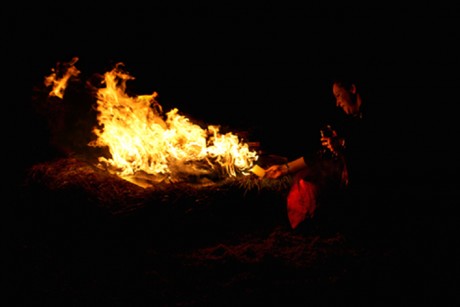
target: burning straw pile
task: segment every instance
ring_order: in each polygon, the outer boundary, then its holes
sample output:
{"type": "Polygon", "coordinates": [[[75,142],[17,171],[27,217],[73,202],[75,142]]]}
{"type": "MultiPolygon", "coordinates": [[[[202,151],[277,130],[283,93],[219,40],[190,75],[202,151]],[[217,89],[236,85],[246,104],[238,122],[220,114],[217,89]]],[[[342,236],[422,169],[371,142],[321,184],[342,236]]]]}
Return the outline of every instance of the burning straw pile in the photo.
{"type": "Polygon", "coordinates": [[[40,190],[59,197],[59,205],[77,200],[98,208],[111,215],[123,215],[141,208],[161,206],[165,204],[187,212],[224,203],[271,202],[280,200],[284,204],[284,195],[290,185],[290,177],[279,180],[271,180],[258,177],[252,170],[256,165],[264,167],[272,163],[284,162],[286,158],[275,156],[261,156],[246,140],[230,132],[221,132],[219,126],[211,125],[203,127],[180,114],[177,108],[165,113],[156,99],[156,92],[150,95],[130,96],[126,93],[126,82],[133,79],[119,63],[113,70],[85,84],[92,95],[91,109],[86,114],[95,115],[95,120],[85,124],[85,129],[81,129],[81,119],[77,120],[78,124],[66,122],[66,114],[76,114],[65,109],[79,103],[76,89],[84,89],[74,85],[82,83],[78,78],[80,72],[74,67],[79,58],[74,58],[71,62],[60,64],[45,80],[46,89],[36,97],[37,104],[53,116],[49,123],[54,132],[52,143],[65,153],[64,157],[35,165],[30,169],[26,182],[32,197],[43,194],[40,190]],[[65,91],[70,83],[71,92],[65,91]]]}
{"type": "MultiPolygon", "coordinates": [[[[96,121],[91,128],[91,133],[84,149],[85,153],[99,151],[97,166],[124,179],[145,187],[166,181],[172,182],[189,181],[192,177],[209,178],[214,181],[232,177],[248,176],[259,157],[258,152],[244,139],[229,131],[224,132],[219,125],[210,125],[203,127],[181,114],[176,107],[165,113],[157,100],[158,93],[134,96],[127,93],[127,81],[135,79],[124,68],[123,63],[118,63],[112,70],[85,83],[95,102],[90,104],[95,113],[96,121]]],[[[79,58],[74,58],[71,62],[58,65],[51,75],[45,78],[47,97],[41,97],[45,102],[45,108],[57,104],[64,104],[73,98],[67,98],[65,89],[73,82],[79,82],[79,70],[74,66],[79,58]]],[[[62,128],[69,125],[61,115],[61,120],[54,120],[60,124],[58,133],[62,133],[62,128]]],[[[79,104],[77,100],[72,104],[79,104]]]]}

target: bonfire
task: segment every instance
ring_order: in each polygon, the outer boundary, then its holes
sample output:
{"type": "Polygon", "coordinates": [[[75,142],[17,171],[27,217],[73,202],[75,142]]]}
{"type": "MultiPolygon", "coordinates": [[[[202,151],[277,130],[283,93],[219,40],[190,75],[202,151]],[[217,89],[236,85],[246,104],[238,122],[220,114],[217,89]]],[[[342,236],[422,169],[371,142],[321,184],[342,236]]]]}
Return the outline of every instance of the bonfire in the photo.
{"type": "Polygon", "coordinates": [[[195,203],[210,203],[210,197],[219,198],[226,197],[228,190],[237,191],[240,196],[247,195],[249,191],[263,192],[268,191],[279,193],[282,198],[290,185],[290,176],[279,180],[263,179],[264,168],[273,163],[285,162],[287,158],[263,154],[257,142],[250,142],[247,135],[225,131],[218,125],[205,125],[185,116],[176,107],[165,112],[158,100],[158,93],[139,95],[129,95],[128,82],[135,79],[126,71],[124,63],[117,63],[111,71],[93,76],[89,81],[81,82],[77,56],[68,62],[59,63],[46,78],[40,94],[36,95],[36,103],[44,109],[53,132],[53,144],[67,154],[60,159],[35,165],[31,168],[28,182],[33,185],[44,184],[50,190],[68,190],[70,186],[85,190],[88,198],[93,198],[100,206],[110,208],[112,213],[130,211],[154,199],[161,202],[175,202],[170,195],[175,195],[174,199],[193,198],[195,203]],[[75,119],[77,104],[89,105],[91,110],[85,118],[75,119]],[[82,95],[81,91],[87,91],[88,95],[82,95]]]}

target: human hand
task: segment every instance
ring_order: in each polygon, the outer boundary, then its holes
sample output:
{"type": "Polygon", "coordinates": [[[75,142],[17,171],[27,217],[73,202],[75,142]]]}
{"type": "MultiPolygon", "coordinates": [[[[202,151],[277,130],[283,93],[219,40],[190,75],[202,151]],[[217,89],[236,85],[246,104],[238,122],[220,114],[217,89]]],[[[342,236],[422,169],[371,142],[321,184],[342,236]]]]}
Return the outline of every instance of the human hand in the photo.
{"type": "Polygon", "coordinates": [[[275,179],[287,174],[288,173],[288,169],[286,165],[285,164],[281,164],[279,165],[273,165],[266,169],[265,173],[264,178],[275,179]]]}
{"type": "Polygon", "coordinates": [[[331,137],[326,137],[324,136],[320,138],[321,144],[324,148],[328,149],[329,151],[334,153],[335,151],[335,149],[333,143],[333,138],[331,137]]]}
{"type": "Polygon", "coordinates": [[[336,155],[341,151],[344,147],[345,142],[343,138],[338,137],[336,130],[332,130],[329,130],[327,134],[322,131],[320,141],[321,141],[321,145],[326,148],[331,152],[336,155]]]}

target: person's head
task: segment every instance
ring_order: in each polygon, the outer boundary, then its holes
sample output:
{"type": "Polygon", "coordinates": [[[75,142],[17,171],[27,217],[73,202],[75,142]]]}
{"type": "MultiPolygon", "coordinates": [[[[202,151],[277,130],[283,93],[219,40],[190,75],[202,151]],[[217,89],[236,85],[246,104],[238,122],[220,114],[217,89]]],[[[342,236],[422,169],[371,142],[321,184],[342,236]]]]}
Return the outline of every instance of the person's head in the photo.
{"type": "Polygon", "coordinates": [[[341,108],[348,115],[354,115],[359,114],[361,105],[361,97],[359,93],[356,85],[353,81],[344,79],[334,79],[333,82],[332,91],[336,101],[336,106],[341,108]]]}

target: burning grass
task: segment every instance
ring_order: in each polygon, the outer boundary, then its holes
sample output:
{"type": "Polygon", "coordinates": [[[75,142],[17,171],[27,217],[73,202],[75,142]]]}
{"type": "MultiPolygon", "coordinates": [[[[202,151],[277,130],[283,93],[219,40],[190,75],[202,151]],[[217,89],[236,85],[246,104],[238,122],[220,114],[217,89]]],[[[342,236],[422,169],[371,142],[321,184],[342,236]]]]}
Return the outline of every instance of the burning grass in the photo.
{"type": "MultiPolygon", "coordinates": [[[[165,113],[158,100],[158,93],[154,91],[150,94],[134,95],[129,92],[127,82],[136,79],[126,71],[123,63],[118,63],[112,70],[87,82],[85,88],[78,88],[90,93],[91,107],[95,120],[91,129],[91,135],[86,136],[86,147],[108,153],[97,157],[100,166],[121,177],[144,187],[153,185],[157,182],[165,180],[180,181],[186,176],[200,177],[204,175],[216,177],[235,177],[241,175],[248,175],[258,159],[258,152],[249,146],[249,142],[235,133],[224,131],[220,125],[198,123],[185,116],[175,107],[165,113]]],[[[77,127],[67,121],[66,114],[78,104],[82,104],[81,97],[72,91],[67,91],[68,85],[80,84],[79,71],[75,66],[79,58],[74,58],[71,62],[58,65],[44,81],[46,88],[36,97],[37,105],[43,105],[45,110],[53,109],[60,105],[54,115],[57,119],[49,122],[60,137],[52,139],[61,142],[60,146],[65,146],[67,152],[71,150],[66,144],[71,137],[62,135],[65,127],[77,127]]],[[[82,130],[70,129],[72,133],[83,134],[82,130]]]]}

